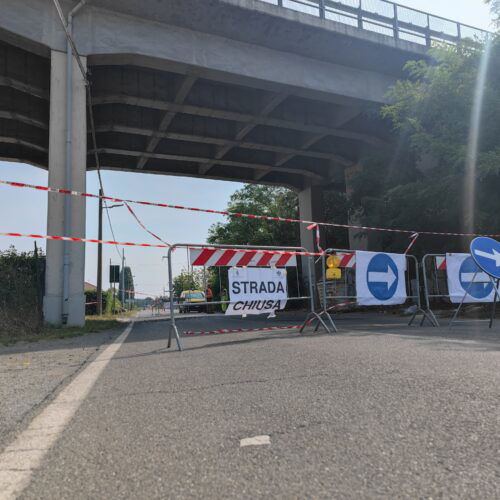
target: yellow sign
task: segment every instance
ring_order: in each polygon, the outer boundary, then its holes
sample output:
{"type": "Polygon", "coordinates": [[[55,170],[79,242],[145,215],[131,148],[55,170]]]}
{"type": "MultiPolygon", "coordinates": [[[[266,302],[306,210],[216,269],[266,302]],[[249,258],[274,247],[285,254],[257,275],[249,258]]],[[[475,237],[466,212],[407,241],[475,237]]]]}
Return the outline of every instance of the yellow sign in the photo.
{"type": "Polygon", "coordinates": [[[339,256],[333,255],[331,255],[327,258],[326,263],[326,264],[329,269],[338,268],[341,262],[341,258],[339,256]]]}
{"type": "Polygon", "coordinates": [[[327,280],[336,280],[341,279],[342,276],[341,269],[337,268],[328,268],[326,271],[326,276],[327,280]]]}

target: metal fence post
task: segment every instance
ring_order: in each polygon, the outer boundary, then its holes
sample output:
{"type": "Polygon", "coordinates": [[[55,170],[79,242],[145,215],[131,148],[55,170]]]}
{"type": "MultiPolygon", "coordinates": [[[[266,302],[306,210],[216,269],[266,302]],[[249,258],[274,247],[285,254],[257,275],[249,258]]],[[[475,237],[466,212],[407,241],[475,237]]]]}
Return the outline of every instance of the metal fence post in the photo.
{"type": "Polygon", "coordinates": [[[176,245],[169,247],[167,260],[168,260],[169,286],[169,296],[170,310],[171,322],[169,330],[169,335],[167,347],[170,348],[171,344],[172,330],[175,335],[178,348],[179,351],[182,351],[182,347],[177,327],[175,323],[175,317],[174,294],[173,280],[172,259],[172,252],[176,245]]]}
{"type": "Polygon", "coordinates": [[[359,29],[363,29],[363,23],[362,4],[362,0],[359,0],[358,15],[358,27],[359,29]]]}
{"type": "Polygon", "coordinates": [[[319,0],[319,12],[320,18],[324,19],[326,18],[325,1],[326,0],[319,0]]]}
{"type": "Polygon", "coordinates": [[[310,293],[310,298],[311,312],[315,312],[315,302],[313,276],[312,267],[311,263],[312,257],[308,256],[308,278],[310,293]]]}
{"type": "Polygon", "coordinates": [[[408,297],[415,300],[416,309],[409,322],[407,326],[411,326],[416,317],[419,313],[422,314],[421,327],[424,323],[425,319],[428,319],[432,326],[434,325],[434,321],[431,315],[426,311],[422,308],[420,294],[419,263],[417,259],[414,255],[406,255],[407,263],[407,271],[409,280],[410,288],[410,294],[408,297]],[[409,261],[413,261],[415,266],[415,276],[416,286],[415,295],[412,294],[414,293],[411,289],[410,268],[408,264],[409,261]]]}
{"type": "Polygon", "coordinates": [[[427,21],[426,36],[426,45],[427,47],[431,47],[432,42],[430,30],[430,16],[431,15],[427,14],[427,21]]]}
{"type": "Polygon", "coordinates": [[[393,24],[393,28],[394,38],[397,39],[399,38],[399,32],[398,13],[398,6],[397,4],[393,4],[394,14],[393,24]]]}

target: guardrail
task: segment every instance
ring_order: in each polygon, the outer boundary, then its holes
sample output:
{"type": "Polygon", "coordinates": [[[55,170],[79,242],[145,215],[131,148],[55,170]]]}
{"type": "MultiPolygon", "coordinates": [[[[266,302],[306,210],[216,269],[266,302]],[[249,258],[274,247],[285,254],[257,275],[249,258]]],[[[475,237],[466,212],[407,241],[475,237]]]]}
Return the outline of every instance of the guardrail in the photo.
{"type": "Polygon", "coordinates": [[[490,33],[484,30],[460,23],[386,0],[258,0],[263,2],[294,10],[361,29],[386,35],[394,38],[411,42],[430,47],[434,42],[456,44],[466,40],[484,41],[490,33]]]}

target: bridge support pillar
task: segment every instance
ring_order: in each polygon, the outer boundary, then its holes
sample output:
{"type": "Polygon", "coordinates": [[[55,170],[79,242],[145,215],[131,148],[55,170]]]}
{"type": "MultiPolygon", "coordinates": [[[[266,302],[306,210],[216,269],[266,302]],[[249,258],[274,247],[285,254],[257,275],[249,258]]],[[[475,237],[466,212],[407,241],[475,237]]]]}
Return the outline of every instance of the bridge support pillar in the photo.
{"type": "MultiPolygon", "coordinates": [[[[313,186],[311,185],[299,192],[299,218],[302,220],[321,222],[324,216],[323,197],[323,189],[319,186],[313,186]]],[[[300,224],[300,238],[301,246],[305,248],[310,252],[317,252],[316,241],[316,232],[307,229],[307,224],[300,224]]],[[[301,258],[304,281],[304,285],[308,287],[307,276],[308,257],[301,258]]],[[[314,284],[316,281],[316,274],[315,265],[312,268],[314,284]]],[[[322,246],[324,244],[322,240],[322,246]]]]}
{"type": "MultiPolygon", "coordinates": [[[[49,133],[49,176],[48,183],[50,187],[86,191],[87,134],[86,121],[86,92],[84,80],[76,61],[73,59],[71,94],[67,93],[67,53],[52,51],[51,56],[50,122],[49,133]],[[67,137],[67,102],[72,101],[70,120],[70,133],[67,137]]],[[[85,299],[84,290],[85,244],[48,240],[47,244],[46,277],[44,304],[44,315],[47,323],[57,326],[83,326],[85,322],[85,299]]],[[[52,193],[48,193],[47,234],[80,237],[85,237],[85,198],[52,193]]]]}
{"type": "MultiPolygon", "coordinates": [[[[363,230],[348,228],[349,248],[351,250],[368,250],[368,238],[366,234],[363,230]]],[[[348,198],[352,191],[352,181],[354,177],[360,169],[360,165],[358,164],[345,169],[344,174],[345,176],[346,192],[348,198]]],[[[358,213],[350,212],[348,218],[348,224],[359,225],[360,222],[358,213]]]]}

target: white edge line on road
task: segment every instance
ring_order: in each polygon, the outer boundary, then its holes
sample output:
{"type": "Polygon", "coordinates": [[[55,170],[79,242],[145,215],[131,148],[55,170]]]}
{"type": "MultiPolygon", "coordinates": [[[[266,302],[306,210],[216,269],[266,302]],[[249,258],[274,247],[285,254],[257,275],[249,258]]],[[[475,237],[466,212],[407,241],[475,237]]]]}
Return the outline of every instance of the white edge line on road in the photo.
{"type": "Polygon", "coordinates": [[[44,457],[59,437],[91,390],[98,378],[131,332],[134,324],[132,321],[120,336],[113,343],[109,345],[74,378],[39,415],[33,419],[27,429],[21,432],[14,441],[0,455],[0,500],[11,500],[17,497],[29,483],[32,474],[41,464],[44,457]]]}

